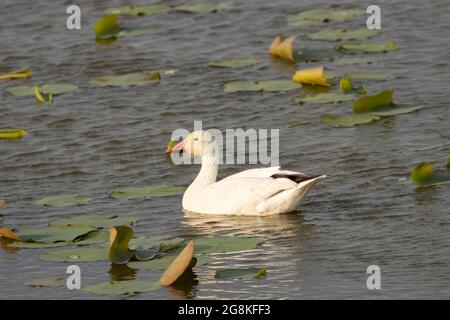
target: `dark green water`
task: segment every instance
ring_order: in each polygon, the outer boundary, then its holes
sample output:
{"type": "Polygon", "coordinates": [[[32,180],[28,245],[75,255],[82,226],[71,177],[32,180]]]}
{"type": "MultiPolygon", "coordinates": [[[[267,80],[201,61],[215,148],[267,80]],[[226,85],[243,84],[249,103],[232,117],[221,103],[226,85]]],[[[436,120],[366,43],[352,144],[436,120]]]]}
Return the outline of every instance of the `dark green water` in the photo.
{"type": "MultiPolygon", "coordinates": [[[[65,11],[71,1],[47,1],[3,0],[0,6],[0,72],[31,66],[34,78],[28,80],[0,82],[0,127],[21,127],[30,133],[25,139],[12,141],[0,140],[0,197],[8,199],[8,205],[0,210],[5,226],[44,226],[50,220],[61,216],[104,212],[132,214],[139,218],[135,231],[137,235],[192,237],[204,235],[234,235],[263,237],[266,241],[258,250],[216,255],[212,264],[194,269],[198,284],[181,290],[165,289],[137,295],[135,299],[200,298],[271,298],[275,299],[332,298],[450,298],[450,217],[450,188],[445,186],[418,189],[411,185],[382,186],[376,182],[381,176],[408,175],[414,165],[424,160],[437,160],[442,169],[449,151],[449,141],[440,137],[438,132],[450,130],[450,70],[450,4],[446,1],[378,1],[382,9],[382,34],[373,41],[396,40],[401,50],[376,56],[381,61],[373,65],[338,67],[327,61],[324,66],[335,72],[376,71],[392,73],[392,80],[366,83],[370,93],[393,87],[397,103],[425,105],[421,111],[349,129],[329,128],[319,122],[324,112],[338,113],[350,109],[351,103],[321,106],[293,103],[294,98],[306,92],[225,94],[221,85],[228,80],[289,78],[297,68],[270,59],[265,51],[276,34],[297,35],[297,46],[324,48],[335,43],[307,41],[306,33],[322,27],[287,27],[285,15],[331,1],[237,1],[235,11],[195,15],[173,12],[146,17],[132,17],[122,20],[127,24],[154,27],[153,33],[134,38],[122,39],[108,46],[96,45],[91,27],[107,8],[128,3],[119,1],[77,1],[82,10],[82,31],[70,31],[65,28],[65,11]],[[174,166],[163,153],[171,132],[178,127],[192,129],[194,120],[203,120],[204,126],[218,128],[280,128],[280,163],[287,169],[328,174],[329,178],[313,190],[299,213],[267,218],[212,217],[187,215],[182,212],[180,196],[139,201],[118,202],[109,198],[109,192],[120,187],[158,184],[189,185],[197,173],[198,166],[174,166]],[[86,84],[92,77],[155,69],[176,69],[176,75],[163,78],[158,86],[123,88],[92,88],[86,84]],[[17,98],[6,93],[5,89],[19,84],[67,82],[81,86],[78,91],[57,97],[52,105],[39,108],[32,97],[17,98]],[[269,268],[268,278],[251,281],[217,281],[214,277],[215,268],[251,267],[256,265],[269,268]],[[95,199],[89,205],[61,209],[38,207],[32,202],[45,196],[64,193],[89,195],[95,199]],[[264,63],[252,67],[233,70],[207,68],[207,62],[229,58],[259,56],[264,63]],[[380,265],[382,274],[382,291],[371,291],[366,288],[366,267],[372,264],[380,265]],[[296,128],[287,128],[288,124],[297,121],[309,122],[296,128]]],[[[0,299],[33,298],[106,298],[60,288],[32,288],[22,285],[25,280],[64,276],[66,264],[41,262],[36,257],[45,250],[4,250],[0,251],[0,299]]],[[[82,263],[82,286],[110,280],[116,273],[107,262],[82,263]]],[[[249,167],[227,165],[219,172],[222,177],[249,167]]],[[[158,273],[136,271],[135,278],[158,277],[158,273]]],[[[365,26],[365,18],[343,24],[354,27],[365,26]]]]}

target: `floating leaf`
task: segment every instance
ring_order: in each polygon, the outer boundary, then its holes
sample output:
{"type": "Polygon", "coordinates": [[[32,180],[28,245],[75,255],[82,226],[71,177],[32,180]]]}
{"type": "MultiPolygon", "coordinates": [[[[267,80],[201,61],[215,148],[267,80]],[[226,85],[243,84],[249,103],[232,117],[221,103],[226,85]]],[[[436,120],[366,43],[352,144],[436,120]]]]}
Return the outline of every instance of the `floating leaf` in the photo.
{"type": "Polygon", "coordinates": [[[392,75],[380,72],[349,72],[351,73],[347,73],[347,76],[353,80],[357,81],[376,80],[387,80],[392,78],[392,75]]]}
{"type": "Polygon", "coordinates": [[[76,195],[61,195],[57,196],[53,196],[44,198],[34,202],[38,205],[46,206],[61,207],[65,207],[85,204],[91,201],[93,199],[92,198],[76,195]]]}
{"type": "Polygon", "coordinates": [[[337,57],[341,55],[341,53],[333,49],[311,49],[305,48],[298,51],[296,57],[298,61],[303,62],[311,62],[324,61],[324,60],[328,61],[333,60],[337,57]]]}
{"type": "Polygon", "coordinates": [[[116,37],[120,30],[119,28],[119,24],[117,15],[113,14],[109,15],[104,16],[97,21],[94,27],[94,31],[97,39],[108,39],[116,37]]]}
{"type": "Polygon", "coordinates": [[[450,132],[439,132],[440,136],[443,138],[450,139],[450,132]]]}
{"type": "Polygon", "coordinates": [[[327,80],[324,73],[324,67],[318,67],[316,68],[305,69],[303,70],[299,70],[293,75],[292,80],[293,81],[298,82],[303,84],[314,85],[326,86],[327,87],[331,86],[331,85],[327,80]]]}
{"type": "Polygon", "coordinates": [[[44,261],[59,262],[88,262],[97,261],[108,260],[108,250],[104,248],[88,248],[80,247],[78,248],[68,249],[62,250],[41,254],[38,258],[44,261]]]}
{"type": "Polygon", "coordinates": [[[264,277],[265,276],[267,275],[267,269],[265,268],[248,268],[246,269],[223,269],[217,270],[215,274],[215,278],[222,279],[239,279],[246,280],[264,277]]]}
{"type": "Polygon", "coordinates": [[[120,200],[143,199],[148,199],[154,197],[160,197],[171,196],[181,194],[184,192],[184,188],[179,186],[173,186],[161,185],[159,186],[137,187],[130,187],[114,191],[111,195],[114,199],[120,200]]]}
{"type": "Polygon", "coordinates": [[[424,107],[422,106],[401,106],[394,104],[390,107],[379,111],[369,112],[373,115],[382,116],[382,117],[391,116],[409,113],[414,112],[424,107]]]}
{"type": "Polygon", "coordinates": [[[267,91],[271,92],[280,91],[286,91],[298,89],[302,86],[289,80],[265,80],[261,81],[253,80],[243,80],[241,81],[235,81],[229,82],[224,85],[224,91],[227,92],[252,91],[267,91]]]}
{"type": "Polygon", "coordinates": [[[110,282],[105,282],[85,287],[83,290],[88,293],[107,295],[120,295],[129,294],[129,295],[138,293],[147,292],[158,290],[161,286],[159,282],[150,279],[146,280],[139,279],[141,280],[116,281],[110,282]]]}
{"type": "Polygon", "coordinates": [[[337,103],[338,103],[355,99],[354,98],[354,96],[349,94],[345,94],[336,92],[331,92],[333,93],[325,93],[313,95],[308,95],[304,97],[301,97],[295,100],[295,102],[300,103],[322,104],[337,103]]]}
{"type": "Polygon", "coordinates": [[[64,278],[43,278],[41,279],[31,280],[24,283],[25,286],[36,287],[56,287],[65,286],[66,284],[66,279],[64,278]]]}
{"type": "Polygon", "coordinates": [[[0,80],[10,80],[21,79],[30,78],[32,75],[31,70],[28,68],[24,69],[17,70],[6,74],[4,74],[0,75],[0,80]]]}
{"type": "Polygon", "coordinates": [[[295,37],[290,37],[286,39],[285,39],[281,36],[277,36],[273,41],[270,46],[269,49],[269,54],[275,57],[276,57],[288,60],[292,62],[295,62],[296,60],[293,53],[293,43],[295,39],[295,37]]]}
{"type": "Polygon", "coordinates": [[[355,93],[362,94],[366,93],[366,87],[363,85],[356,88],[353,85],[351,81],[350,77],[346,76],[340,80],[339,85],[342,93],[346,94],[351,93],[355,93]]]}
{"type": "Polygon", "coordinates": [[[337,65],[348,65],[352,64],[356,65],[365,64],[373,64],[379,61],[380,60],[371,57],[357,56],[345,56],[337,58],[333,62],[337,65]]]}
{"type": "Polygon", "coordinates": [[[360,52],[367,53],[384,52],[396,50],[399,48],[395,42],[387,42],[385,43],[374,43],[352,44],[342,44],[337,46],[337,50],[339,51],[350,52],[356,52],[354,53],[360,52]]]}
{"type": "MultiPolygon", "coordinates": [[[[30,241],[43,243],[47,243],[64,242],[73,241],[94,230],[96,230],[91,227],[87,226],[74,226],[70,227],[52,226],[47,227],[31,227],[19,228],[14,231],[17,238],[16,240],[25,241],[25,242],[30,241]]],[[[11,239],[15,239],[14,237],[11,239]]]]}
{"type": "Polygon", "coordinates": [[[325,115],[321,118],[321,122],[327,125],[335,127],[351,127],[356,125],[365,124],[381,119],[381,117],[375,115],[369,114],[353,114],[348,116],[337,117],[330,115],[325,115]]]}
{"type": "Polygon", "coordinates": [[[411,177],[414,182],[419,186],[429,186],[450,183],[450,174],[438,174],[433,171],[433,164],[429,162],[425,162],[415,166],[411,173],[411,177]]]}
{"type": "Polygon", "coordinates": [[[344,21],[350,20],[358,16],[364,15],[366,11],[359,9],[351,9],[329,8],[318,8],[314,9],[306,10],[293,15],[289,15],[287,18],[288,24],[292,26],[303,26],[307,25],[324,23],[344,21]]]}
{"type": "Polygon", "coordinates": [[[352,30],[346,29],[328,29],[330,28],[320,30],[313,33],[308,34],[307,37],[312,40],[325,40],[330,41],[347,40],[364,39],[373,37],[379,34],[381,32],[378,30],[372,30],[365,27],[364,28],[350,29],[352,30]]]}
{"type": "Polygon", "coordinates": [[[39,87],[38,86],[34,86],[33,90],[34,92],[35,97],[38,102],[45,103],[46,101],[44,97],[42,95],[39,87]]]}
{"type": "MultiPolygon", "coordinates": [[[[58,83],[60,84],[46,84],[39,87],[40,92],[48,95],[50,94],[54,96],[74,91],[78,89],[78,86],[70,84],[58,83]]],[[[12,94],[18,96],[22,96],[35,95],[34,91],[36,87],[30,86],[18,86],[16,87],[8,88],[7,91],[12,94]]]]}
{"type": "Polygon", "coordinates": [[[204,237],[195,239],[196,247],[196,252],[204,254],[207,253],[216,253],[235,252],[254,249],[261,243],[265,240],[260,238],[250,237],[221,236],[217,236],[215,237],[204,237]]]}
{"type": "Polygon", "coordinates": [[[114,226],[125,225],[133,225],[138,219],[132,216],[109,214],[99,214],[97,215],[79,215],[71,217],[63,218],[56,220],[50,222],[49,224],[53,226],[67,226],[84,225],[91,226],[97,228],[106,228],[108,229],[114,226]]]}
{"type": "Polygon", "coordinates": [[[28,134],[25,130],[19,129],[2,129],[4,130],[0,130],[0,139],[19,139],[27,135],[28,134]]]}
{"type": "Polygon", "coordinates": [[[163,13],[171,10],[170,6],[163,4],[151,4],[147,5],[132,5],[124,6],[108,9],[106,12],[107,15],[130,15],[137,16],[150,15],[158,13],[163,13]]]}
{"type": "Polygon", "coordinates": [[[163,274],[160,279],[161,286],[169,286],[173,284],[188,268],[191,264],[193,258],[194,252],[194,241],[190,241],[186,246],[170,265],[163,274]]]}
{"type": "Polygon", "coordinates": [[[71,242],[65,242],[47,243],[29,242],[25,242],[17,241],[10,244],[9,245],[10,247],[22,249],[41,249],[54,248],[68,246],[74,244],[71,242]]]}
{"type": "Polygon", "coordinates": [[[174,8],[175,10],[190,13],[210,13],[231,10],[235,7],[234,6],[233,2],[223,2],[218,4],[208,3],[196,3],[177,6],[174,8]]]}
{"type": "Polygon", "coordinates": [[[102,87],[111,86],[124,86],[122,87],[131,86],[139,86],[158,83],[160,79],[160,73],[157,71],[150,71],[148,72],[132,73],[121,75],[116,75],[99,77],[89,81],[89,85],[102,87]]]}
{"type": "Polygon", "coordinates": [[[240,68],[244,67],[261,63],[261,59],[251,58],[243,58],[241,59],[232,59],[213,62],[209,63],[208,66],[218,68],[240,68]]]}
{"type": "Polygon", "coordinates": [[[393,90],[385,90],[374,95],[370,96],[369,95],[358,98],[354,103],[353,108],[353,113],[362,113],[376,111],[386,107],[392,106],[393,102],[393,90]]]}
{"type": "Polygon", "coordinates": [[[118,226],[110,228],[109,233],[109,249],[108,254],[110,261],[114,264],[124,264],[131,260],[138,261],[143,261],[152,259],[156,257],[155,252],[151,251],[144,251],[130,250],[128,245],[133,235],[133,231],[130,227],[126,226],[118,226]]]}

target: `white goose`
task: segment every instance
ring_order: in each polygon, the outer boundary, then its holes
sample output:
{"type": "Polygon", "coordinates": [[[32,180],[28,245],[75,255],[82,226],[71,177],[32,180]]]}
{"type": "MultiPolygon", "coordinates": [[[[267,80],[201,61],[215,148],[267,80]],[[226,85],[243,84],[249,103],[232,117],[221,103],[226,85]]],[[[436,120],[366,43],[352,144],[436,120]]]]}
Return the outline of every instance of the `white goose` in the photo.
{"type": "Polygon", "coordinates": [[[202,130],[192,132],[170,150],[171,152],[182,150],[196,156],[200,156],[202,164],[200,172],[184,193],[182,203],[184,210],[205,214],[254,215],[262,216],[292,212],[298,209],[307,192],[319,181],[324,179],[327,175],[308,176],[298,172],[280,170],[280,167],[272,167],[246,170],[217,181],[218,167],[215,150],[216,145],[210,134],[202,130]]]}

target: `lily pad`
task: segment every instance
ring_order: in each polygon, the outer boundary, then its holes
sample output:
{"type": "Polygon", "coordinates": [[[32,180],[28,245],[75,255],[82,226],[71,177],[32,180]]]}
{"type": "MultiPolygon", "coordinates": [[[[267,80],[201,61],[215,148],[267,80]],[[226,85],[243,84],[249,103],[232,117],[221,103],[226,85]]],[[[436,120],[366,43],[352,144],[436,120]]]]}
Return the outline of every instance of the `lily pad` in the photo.
{"type": "Polygon", "coordinates": [[[117,36],[117,35],[120,31],[118,19],[118,16],[114,14],[110,14],[112,15],[108,15],[104,16],[97,21],[94,27],[94,31],[96,35],[96,38],[102,40],[113,38],[117,36]]]}
{"type": "Polygon", "coordinates": [[[142,237],[131,239],[129,246],[130,249],[139,249],[143,250],[152,249],[157,249],[161,252],[166,252],[178,249],[183,243],[184,239],[180,238],[175,238],[163,240],[159,237],[152,237],[140,236],[142,237]]]}
{"type": "Polygon", "coordinates": [[[161,288],[159,281],[151,280],[152,279],[145,280],[141,279],[139,280],[117,281],[109,282],[105,282],[85,287],[83,290],[88,293],[107,295],[123,295],[127,294],[130,295],[138,293],[154,291],[161,288]]]}
{"type": "Polygon", "coordinates": [[[392,78],[392,75],[390,74],[385,73],[381,72],[352,72],[345,74],[352,80],[358,81],[377,80],[387,80],[392,78]]]}
{"type": "Polygon", "coordinates": [[[357,52],[367,53],[386,52],[396,50],[399,48],[395,42],[386,42],[384,43],[374,43],[352,44],[344,44],[338,45],[336,49],[339,51],[347,52],[352,53],[359,53],[357,52]]]}
{"type": "Polygon", "coordinates": [[[109,214],[100,214],[98,215],[79,215],[71,217],[63,218],[51,221],[49,224],[53,226],[66,226],[85,225],[97,228],[106,228],[108,229],[114,226],[125,225],[133,225],[138,219],[132,216],[109,214]]]}
{"type": "Polygon", "coordinates": [[[78,195],[60,195],[58,196],[53,196],[44,198],[34,202],[38,205],[46,206],[61,207],[65,207],[85,204],[91,201],[93,199],[91,198],[78,195]]]}
{"type": "Polygon", "coordinates": [[[209,253],[216,253],[235,252],[256,249],[258,245],[262,243],[264,240],[260,238],[252,237],[245,237],[223,236],[217,236],[215,237],[204,237],[195,239],[196,251],[198,253],[204,254],[209,253]]]}
{"type": "Polygon", "coordinates": [[[184,193],[184,188],[179,186],[159,185],[161,186],[136,187],[130,187],[113,191],[111,195],[114,199],[119,200],[145,199],[148,199],[154,197],[163,197],[176,195],[184,193]]]}
{"type": "Polygon", "coordinates": [[[22,249],[41,249],[54,248],[68,246],[74,244],[71,242],[65,242],[47,243],[29,242],[25,242],[17,241],[10,244],[8,245],[11,247],[22,249]]]}
{"type": "Polygon", "coordinates": [[[96,230],[91,227],[87,226],[74,226],[70,227],[52,226],[47,227],[35,227],[19,228],[14,231],[17,236],[19,240],[27,242],[30,241],[43,243],[47,243],[64,242],[73,241],[81,237],[94,230],[96,230]]]}
{"type": "Polygon", "coordinates": [[[78,248],[68,249],[50,252],[39,255],[39,259],[44,261],[57,262],[88,262],[97,261],[108,260],[108,250],[104,248],[90,248],[80,247],[78,248]]]}
{"type": "Polygon", "coordinates": [[[373,121],[380,120],[382,117],[370,114],[354,114],[347,116],[337,117],[330,115],[326,114],[321,118],[321,122],[327,125],[335,127],[352,127],[356,125],[365,124],[369,123],[373,121]]]}
{"type": "Polygon", "coordinates": [[[381,116],[384,117],[397,115],[409,113],[414,112],[418,110],[423,108],[423,106],[404,106],[393,104],[391,107],[387,108],[383,111],[383,109],[379,110],[381,111],[369,112],[373,115],[381,116]]]}
{"type": "Polygon", "coordinates": [[[146,72],[132,73],[121,75],[115,75],[99,77],[88,81],[91,86],[105,87],[110,86],[119,86],[123,87],[132,86],[140,86],[158,83],[160,79],[160,73],[157,71],[150,71],[146,72]]]}
{"type": "Polygon", "coordinates": [[[365,27],[364,28],[350,29],[331,29],[329,28],[320,30],[313,33],[308,34],[307,37],[312,40],[322,40],[333,41],[346,40],[365,39],[373,37],[379,34],[381,32],[378,30],[372,30],[365,27]]]}
{"type": "Polygon", "coordinates": [[[367,90],[365,86],[363,85],[362,85],[358,87],[354,87],[350,77],[346,76],[340,80],[339,85],[342,93],[346,94],[353,93],[362,94],[366,93],[367,90]]]}
{"type": "Polygon", "coordinates": [[[274,92],[279,91],[288,91],[298,89],[302,86],[297,83],[293,82],[289,80],[265,80],[261,81],[249,80],[244,80],[242,81],[235,81],[229,82],[224,85],[224,91],[232,93],[232,92],[247,91],[253,91],[257,92],[262,91],[274,92]]]}
{"type": "Polygon", "coordinates": [[[3,129],[1,130],[0,131],[0,139],[9,139],[7,140],[14,139],[19,139],[27,135],[28,134],[25,130],[19,129],[3,129]]]}
{"type": "Polygon", "coordinates": [[[292,77],[292,81],[304,84],[311,85],[317,85],[321,86],[330,87],[331,85],[327,80],[335,76],[334,74],[328,73],[328,75],[325,74],[323,65],[321,67],[305,69],[296,71],[292,77]]]}
{"type": "Polygon", "coordinates": [[[341,8],[314,8],[316,9],[305,10],[293,15],[290,15],[287,17],[287,21],[290,26],[302,26],[316,24],[335,22],[346,21],[354,19],[356,17],[364,15],[365,11],[360,9],[354,8],[345,9],[341,8]]]}
{"type": "Polygon", "coordinates": [[[291,62],[296,62],[296,59],[294,55],[293,47],[293,43],[295,39],[295,37],[290,37],[285,39],[285,38],[281,36],[277,36],[273,41],[270,46],[268,51],[271,56],[287,60],[291,62]]]}
{"type": "Polygon", "coordinates": [[[30,69],[29,68],[25,68],[25,69],[16,70],[12,72],[5,74],[0,75],[0,80],[12,80],[30,78],[32,75],[32,73],[30,69]]]}
{"type": "Polygon", "coordinates": [[[325,61],[329,61],[333,60],[343,54],[333,49],[313,49],[305,48],[298,51],[297,50],[296,60],[302,62],[310,62],[325,61]]]}
{"type": "MultiPolygon", "coordinates": [[[[78,86],[70,84],[58,83],[60,84],[45,84],[39,87],[40,91],[45,94],[51,94],[55,96],[74,91],[78,89],[78,86]]],[[[16,87],[8,88],[6,91],[16,96],[22,96],[35,95],[35,86],[18,86],[16,87]]]]}
{"type": "Polygon", "coordinates": [[[373,95],[368,95],[361,97],[354,102],[353,109],[353,113],[360,113],[377,111],[383,108],[392,106],[393,102],[393,90],[386,90],[373,95]]]}
{"type": "MultiPolygon", "coordinates": [[[[142,261],[137,262],[133,261],[126,264],[131,268],[141,270],[156,270],[154,271],[162,270],[166,270],[175,259],[177,257],[174,255],[166,255],[161,257],[146,261],[142,261]]],[[[214,261],[212,258],[202,254],[196,256],[196,266],[200,266],[208,264],[214,261]]]]}
{"type": "Polygon", "coordinates": [[[325,93],[314,95],[307,95],[307,96],[295,99],[295,102],[300,103],[322,104],[337,103],[353,100],[354,96],[350,94],[347,94],[335,92],[330,92],[332,93],[325,93]]]}
{"type": "Polygon", "coordinates": [[[222,279],[236,279],[247,280],[264,277],[267,275],[267,269],[265,268],[249,268],[245,269],[223,269],[217,270],[215,274],[215,278],[222,279]]]}
{"type": "Polygon", "coordinates": [[[23,284],[26,286],[35,287],[58,287],[65,286],[67,280],[64,278],[41,278],[43,279],[38,279],[27,281],[23,284]]]}
{"type": "Polygon", "coordinates": [[[178,11],[190,13],[210,13],[224,11],[231,10],[235,7],[233,2],[222,2],[218,4],[197,2],[199,3],[196,3],[177,6],[174,9],[178,11]]]}
{"type": "Polygon", "coordinates": [[[213,62],[209,63],[208,66],[216,68],[240,68],[257,64],[261,63],[261,59],[251,58],[243,58],[241,59],[232,59],[213,62]]]}
{"type": "Polygon", "coordinates": [[[75,244],[80,245],[94,244],[103,243],[107,243],[109,239],[108,233],[96,230],[89,233],[85,235],[81,238],[76,240],[75,244]]]}
{"type": "Polygon", "coordinates": [[[378,62],[379,60],[372,57],[367,57],[359,55],[355,56],[344,56],[337,58],[334,60],[334,64],[339,65],[357,65],[370,64],[374,64],[378,62]]]}
{"type": "Polygon", "coordinates": [[[433,171],[433,163],[429,162],[425,162],[415,166],[411,173],[411,179],[419,186],[429,186],[442,184],[446,184],[450,183],[450,174],[446,173],[439,174],[433,171]]]}
{"type": "Polygon", "coordinates": [[[146,5],[132,5],[124,6],[113,8],[108,9],[106,12],[107,15],[130,15],[137,16],[152,15],[158,13],[162,13],[167,12],[171,10],[170,6],[163,4],[150,4],[146,5]]]}
{"type": "Polygon", "coordinates": [[[176,282],[181,275],[190,267],[193,259],[195,247],[194,245],[194,241],[190,241],[174,260],[165,271],[161,277],[160,282],[162,286],[169,286],[176,282]]]}

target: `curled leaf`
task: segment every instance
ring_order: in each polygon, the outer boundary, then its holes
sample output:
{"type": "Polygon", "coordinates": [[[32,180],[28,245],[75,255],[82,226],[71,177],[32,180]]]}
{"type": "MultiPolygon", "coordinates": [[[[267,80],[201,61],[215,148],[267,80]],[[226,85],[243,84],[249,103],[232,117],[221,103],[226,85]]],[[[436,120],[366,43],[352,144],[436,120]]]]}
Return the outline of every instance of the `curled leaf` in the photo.
{"type": "Polygon", "coordinates": [[[295,102],[303,104],[303,103],[320,104],[338,103],[351,100],[354,99],[354,96],[350,94],[347,94],[332,92],[328,93],[324,93],[312,95],[307,95],[303,97],[296,99],[295,102]]]}
{"type": "Polygon", "coordinates": [[[119,24],[117,15],[113,14],[108,15],[104,16],[97,21],[94,27],[94,31],[96,35],[96,38],[101,40],[108,39],[116,37],[120,30],[119,28],[119,24]]]}
{"type": "Polygon", "coordinates": [[[445,184],[450,183],[450,174],[438,174],[433,171],[433,164],[430,162],[426,162],[415,166],[411,173],[411,179],[419,186],[429,186],[441,184],[445,184]]]}
{"type": "Polygon", "coordinates": [[[170,154],[172,152],[172,148],[175,146],[175,142],[174,140],[170,140],[166,147],[165,153],[168,154],[170,154]]]}
{"type": "Polygon", "coordinates": [[[111,196],[115,199],[118,200],[147,199],[154,197],[160,197],[171,196],[183,193],[184,188],[179,186],[173,186],[162,185],[158,186],[138,187],[130,187],[117,190],[112,192],[111,196]]]}
{"type": "Polygon", "coordinates": [[[17,70],[6,74],[4,74],[0,75],[0,80],[10,80],[21,79],[30,78],[32,75],[31,70],[28,68],[24,69],[17,70]]]}
{"type": "Polygon", "coordinates": [[[28,134],[25,130],[19,129],[2,129],[4,130],[0,130],[0,139],[19,139],[27,135],[28,134]]]}
{"type": "Polygon", "coordinates": [[[385,90],[374,95],[370,96],[369,95],[361,97],[354,102],[353,109],[353,113],[365,113],[382,109],[383,108],[391,106],[393,103],[393,90],[385,90]]]}
{"type": "Polygon", "coordinates": [[[155,252],[145,251],[130,250],[128,245],[130,241],[133,236],[133,231],[130,227],[126,226],[116,226],[109,229],[109,247],[108,256],[110,260],[113,264],[124,264],[132,260],[136,261],[143,260],[147,260],[151,259],[155,257],[155,252]]]}
{"type": "Polygon", "coordinates": [[[39,87],[38,86],[34,86],[34,94],[36,98],[37,101],[43,103],[47,102],[46,101],[44,97],[42,95],[39,87]]]}
{"type": "Polygon", "coordinates": [[[281,36],[277,36],[273,41],[270,46],[269,49],[269,54],[273,56],[288,60],[292,62],[296,62],[296,60],[293,53],[293,43],[295,39],[295,37],[290,37],[286,39],[285,39],[281,36]]]}
{"type": "Polygon", "coordinates": [[[310,85],[318,85],[328,87],[332,86],[331,85],[327,80],[324,74],[324,68],[322,65],[321,67],[299,70],[293,75],[292,80],[292,81],[310,85]]]}
{"type": "Polygon", "coordinates": [[[194,250],[194,241],[190,241],[163,274],[160,279],[161,286],[169,286],[176,282],[177,279],[187,270],[190,265],[191,267],[191,261],[193,260],[194,250]]]}

